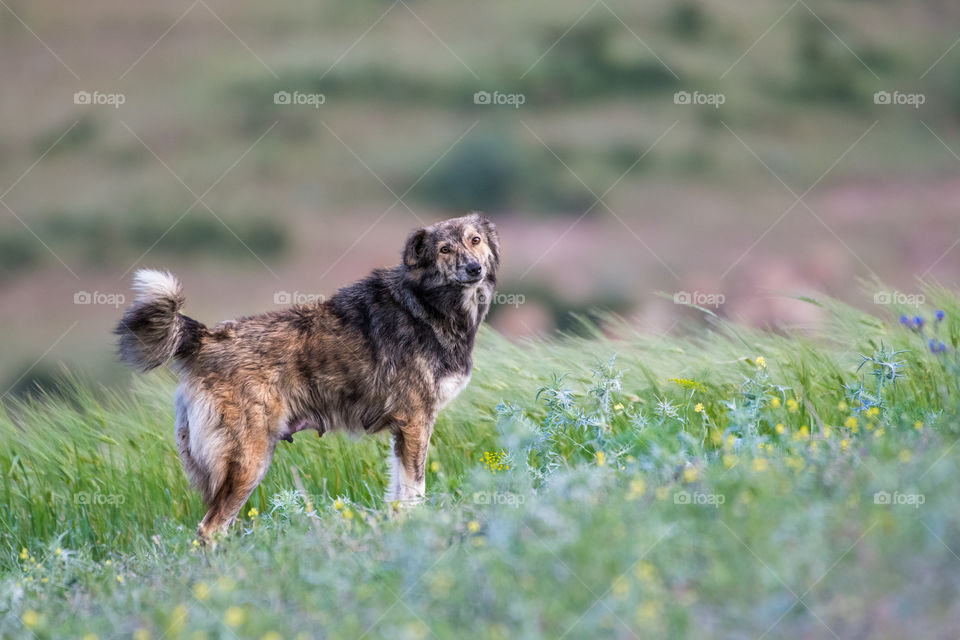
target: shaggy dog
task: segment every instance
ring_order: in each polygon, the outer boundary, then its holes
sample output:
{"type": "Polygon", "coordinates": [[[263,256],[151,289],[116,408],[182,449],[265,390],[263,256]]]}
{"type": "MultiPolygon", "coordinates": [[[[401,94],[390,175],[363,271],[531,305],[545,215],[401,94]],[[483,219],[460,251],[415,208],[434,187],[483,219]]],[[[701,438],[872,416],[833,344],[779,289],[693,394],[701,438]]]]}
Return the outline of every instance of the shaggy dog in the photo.
{"type": "Polygon", "coordinates": [[[301,430],[315,429],[320,435],[335,428],[371,434],[386,430],[392,434],[391,474],[386,501],[416,502],[424,497],[427,450],[437,413],[469,383],[475,335],[490,306],[499,264],[499,243],[495,226],[477,213],[414,230],[406,241],[400,266],[376,270],[366,278],[341,289],[329,300],[224,322],[210,328],[180,313],[184,300],[180,282],[168,273],[141,269],[135,276],[136,299],[117,326],[121,359],[144,372],[173,360],[180,382],[175,399],[177,448],[190,483],[201,492],[209,509],[197,529],[201,540],[226,531],[266,473],[278,442],[301,430]]]}

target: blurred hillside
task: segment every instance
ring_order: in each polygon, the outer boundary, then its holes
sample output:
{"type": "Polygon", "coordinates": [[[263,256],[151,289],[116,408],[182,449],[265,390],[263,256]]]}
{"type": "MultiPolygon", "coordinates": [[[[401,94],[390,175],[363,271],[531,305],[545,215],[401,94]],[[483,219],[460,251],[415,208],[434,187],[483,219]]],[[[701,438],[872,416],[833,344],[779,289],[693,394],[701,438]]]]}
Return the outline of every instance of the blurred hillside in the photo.
{"type": "Polygon", "coordinates": [[[782,294],[829,293],[863,306],[913,300],[920,278],[954,284],[960,262],[959,5],[943,0],[908,3],[851,0],[724,4],[693,0],[649,2],[296,2],[242,6],[222,0],[58,3],[5,0],[0,18],[0,331],[4,337],[0,387],[16,392],[55,374],[58,360],[108,380],[119,375],[108,336],[135,266],[169,267],[186,282],[189,314],[207,322],[273,308],[284,300],[323,295],[395,259],[409,228],[471,209],[485,209],[500,226],[504,249],[503,285],[491,322],[512,337],[571,327],[571,314],[602,306],[659,333],[696,314],[669,299],[674,295],[752,324],[817,325],[818,316],[782,294]],[[863,287],[862,281],[883,280],[890,288],[863,287]]]}

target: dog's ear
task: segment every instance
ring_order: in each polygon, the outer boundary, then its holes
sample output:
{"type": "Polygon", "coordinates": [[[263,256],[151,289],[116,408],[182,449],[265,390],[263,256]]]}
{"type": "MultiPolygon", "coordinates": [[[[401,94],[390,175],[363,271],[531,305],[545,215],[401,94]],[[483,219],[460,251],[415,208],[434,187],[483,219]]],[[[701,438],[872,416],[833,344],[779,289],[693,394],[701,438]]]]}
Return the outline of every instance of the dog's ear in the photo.
{"type": "Polygon", "coordinates": [[[496,227],[492,221],[480,212],[473,212],[473,216],[478,226],[484,233],[486,242],[490,248],[494,258],[495,266],[499,266],[500,250],[499,238],[497,232],[496,227]]]}
{"type": "Polygon", "coordinates": [[[403,253],[403,264],[409,268],[414,268],[422,264],[426,256],[429,234],[427,228],[419,228],[410,233],[407,239],[403,253]]]}

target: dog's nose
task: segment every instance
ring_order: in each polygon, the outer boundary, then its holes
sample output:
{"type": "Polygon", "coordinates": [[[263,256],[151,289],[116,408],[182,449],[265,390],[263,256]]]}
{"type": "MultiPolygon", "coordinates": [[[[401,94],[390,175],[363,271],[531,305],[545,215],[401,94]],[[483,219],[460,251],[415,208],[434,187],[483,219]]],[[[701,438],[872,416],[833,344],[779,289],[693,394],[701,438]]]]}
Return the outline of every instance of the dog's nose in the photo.
{"type": "Polygon", "coordinates": [[[466,273],[472,277],[476,277],[480,275],[482,271],[481,265],[477,262],[473,262],[466,266],[466,273]]]}

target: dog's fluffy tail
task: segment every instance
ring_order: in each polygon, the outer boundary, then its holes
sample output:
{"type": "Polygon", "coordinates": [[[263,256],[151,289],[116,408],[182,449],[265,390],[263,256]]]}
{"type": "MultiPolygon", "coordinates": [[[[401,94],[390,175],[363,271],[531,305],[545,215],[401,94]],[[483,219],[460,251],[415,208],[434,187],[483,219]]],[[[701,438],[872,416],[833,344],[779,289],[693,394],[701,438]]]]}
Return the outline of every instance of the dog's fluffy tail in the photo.
{"type": "Polygon", "coordinates": [[[133,305],[128,308],[114,331],[119,337],[119,351],[121,359],[130,366],[145,372],[160,366],[172,358],[187,358],[199,348],[205,326],[179,312],[185,302],[181,284],[171,273],[148,269],[141,269],[135,274],[133,287],[138,293],[133,305]]]}

